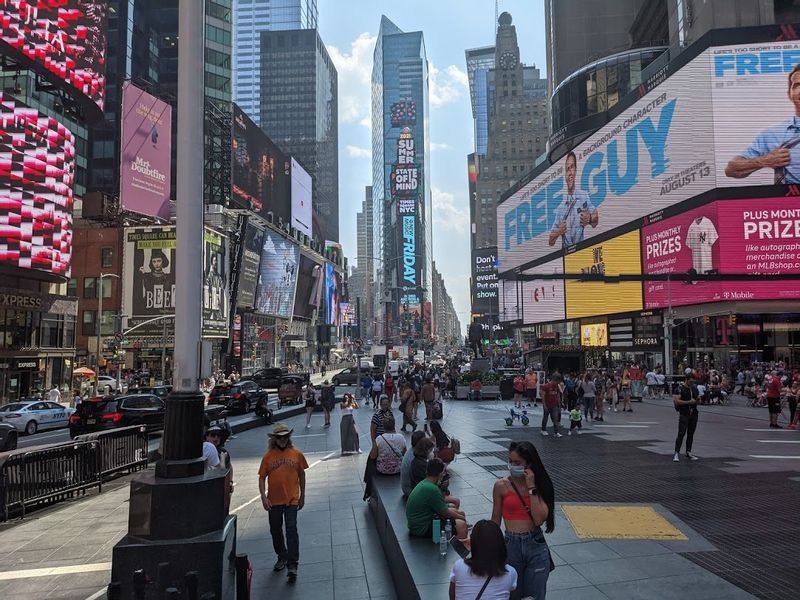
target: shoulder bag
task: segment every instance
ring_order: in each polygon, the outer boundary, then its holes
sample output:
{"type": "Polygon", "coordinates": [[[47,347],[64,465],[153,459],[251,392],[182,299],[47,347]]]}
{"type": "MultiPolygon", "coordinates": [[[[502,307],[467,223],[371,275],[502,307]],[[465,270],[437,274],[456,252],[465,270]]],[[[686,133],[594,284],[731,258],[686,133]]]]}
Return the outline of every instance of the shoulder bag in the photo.
{"type": "Polygon", "coordinates": [[[487,577],[487,578],[479,592],[475,600],[480,600],[484,593],[493,576],[491,575],[487,577]]]}
{"type": "MultiPolygon", "coordinates": [[[[532,522],[535,525],[530,506],[526,504],[521,494],[517,488],[512,481],[508,477],[509,484],[514,490],[518,497],[521,503],[532,522]]],[[[551,572],[555,569],[555,565],[551,554],[548,545],[549,570],[551,572]]]]}

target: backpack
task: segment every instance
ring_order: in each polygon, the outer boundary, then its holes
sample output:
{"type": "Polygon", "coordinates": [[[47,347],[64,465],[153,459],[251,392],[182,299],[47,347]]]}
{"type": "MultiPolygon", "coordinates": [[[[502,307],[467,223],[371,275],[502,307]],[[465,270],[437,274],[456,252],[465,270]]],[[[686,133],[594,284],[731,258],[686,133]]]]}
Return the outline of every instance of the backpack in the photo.
{"type": "Polygon", "coordinates": [[[461,449],[460,442],[457,438],[451,438],[451,442],[450,446],[453,450],[455,455],[456,454],[460,454],[461,453],[461,449]]]}
{"type": "Polygon", "coordinates": [[[432,412],[432,418],[435,420],[441,420],[443,416],[442,406],[440,402],[434,402],[432,412]]]}

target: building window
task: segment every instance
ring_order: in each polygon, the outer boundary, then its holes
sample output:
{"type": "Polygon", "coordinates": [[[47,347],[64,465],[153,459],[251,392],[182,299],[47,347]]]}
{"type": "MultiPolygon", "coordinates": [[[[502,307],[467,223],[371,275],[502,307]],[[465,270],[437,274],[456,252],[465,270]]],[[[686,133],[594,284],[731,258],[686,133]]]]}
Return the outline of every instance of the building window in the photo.
{"type": "Polygon", "coordinates": [[[83,294],[84,299],[92,299],[97,298],[97,278],[89,277],[84,278],[83,294]]]}
{"type": "Polygon", "coordinates": [[[103,247],[101,250],[101,266],[104,268],[109,268],[113,266],[113,248],[109,247],[103,247]]]}
{"type": "Polygon", "coordinates": [[[78,283],[76,278],[70,278],[67,284],[67,295],[69,296],[76,297],[78,294],[78,283]]]}
{"type": "Polygon", "coordinates": [[[82,325],[81,334],[84,336],[92,336],[96,335],[96,325],[95,323],[96,311],[82,311],[82,325]]]}

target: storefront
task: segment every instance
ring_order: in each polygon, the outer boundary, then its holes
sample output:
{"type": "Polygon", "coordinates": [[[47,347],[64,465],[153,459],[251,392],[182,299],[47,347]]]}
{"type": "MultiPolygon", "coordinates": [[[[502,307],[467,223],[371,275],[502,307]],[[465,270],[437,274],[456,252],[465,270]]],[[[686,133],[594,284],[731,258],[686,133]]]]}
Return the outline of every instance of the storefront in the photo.
{"type": "Polygon", "coordinates": [[[75,326],[77,311],[77,300],[61,296],[24,290],[0,288],[0,401],[4,402],[33,396],[38,392],[44,393],[54,385],[65,392],[69,390],[75,354],[75,326]]]}

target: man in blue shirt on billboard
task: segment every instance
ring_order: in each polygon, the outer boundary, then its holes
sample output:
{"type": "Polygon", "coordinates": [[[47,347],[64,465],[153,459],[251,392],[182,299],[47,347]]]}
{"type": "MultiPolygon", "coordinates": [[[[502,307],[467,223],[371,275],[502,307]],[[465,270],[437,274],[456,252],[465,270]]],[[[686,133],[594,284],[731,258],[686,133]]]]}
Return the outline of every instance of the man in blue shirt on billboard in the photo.
{"type": "Polygon", "coordinates": [[[577,174],[577,158],[574,152],[570,151],[567,155],[565,162],[565,176],[567,187],[567,191],[561,204],[556,208],[554,224],[550,232],[548,243],[553,246],[560,237],[564,248],[583,241],[585,226],[596,227],[599,221],[597,209],[592,203],[587,192],[575,189],[577,174]]]}
{"type": "Polygon", "coordinates": [[[800,183],[800,122],[800,65],[796,65],[790,73],[788,81],[788,97],[794,106],[795,115],[784,121],[759,133],[748,148],[739,155],[730,160],[725,170],[726,176],[732,178],[744,178],[761,169],[768,168],[774,169],[775,176],[774,180],[775,184],[800,183]]]}

